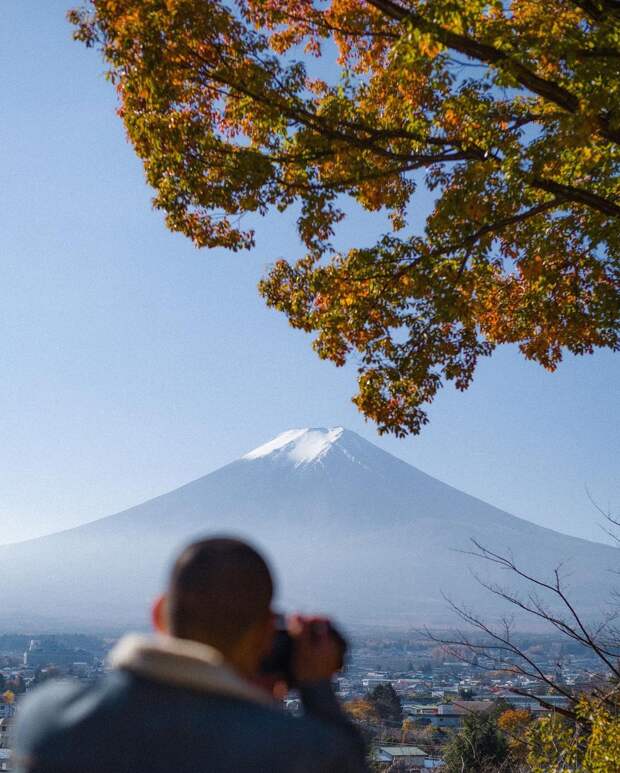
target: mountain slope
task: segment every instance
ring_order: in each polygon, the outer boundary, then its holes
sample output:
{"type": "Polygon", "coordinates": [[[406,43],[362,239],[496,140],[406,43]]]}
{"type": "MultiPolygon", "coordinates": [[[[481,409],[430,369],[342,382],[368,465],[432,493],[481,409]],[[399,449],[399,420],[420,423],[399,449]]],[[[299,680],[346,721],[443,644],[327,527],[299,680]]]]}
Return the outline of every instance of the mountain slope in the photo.
{"type": "MultiPolygon", "coordinates": [[[[342,428],[288,431],[236,461],[189,484],[123,512],[73,529],[19,544],[0,547],[0,559],[11,580],[4,586],[0,626],[16,628],[115,628],[144,623],[149,600],[163,584],[170,557],[178,547],[196,535],[213,532],[234,533],[251,539],[266,551],[280,580],[282,605],[325,610],[352,622],[446,625],[454,622],[442,593],[492,616],[502,611],[470,574],[472,565],[486,576],[489,570],[461,552],[469,549],[472,537],[491,549],[510,550],[531,571],[547,576],[562,561],[574,601],[591,615],[609,594],[618,554],[610,547],[562,535],[510,515],[438,481],[342,428]]],[[[490,573],[490,580],[513,583],[512,578],[490,573]]]]}

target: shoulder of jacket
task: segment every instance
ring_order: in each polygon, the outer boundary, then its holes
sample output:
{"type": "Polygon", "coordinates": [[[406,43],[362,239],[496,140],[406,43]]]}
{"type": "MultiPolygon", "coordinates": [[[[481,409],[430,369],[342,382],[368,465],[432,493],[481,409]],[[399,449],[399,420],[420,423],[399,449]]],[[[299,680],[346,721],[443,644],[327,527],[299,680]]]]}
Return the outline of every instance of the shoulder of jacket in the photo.
{"type": "Polygon", "coordinates": [[[43,710],[48,711],[52,708],[59,708],[76,697],[92,689],[93,685],[85,685],[77,682],[66,680],[52,680],[35,688],[23,697],[19,704],[18,716],[21,722],[21,717],[43,710]]]}
{"type": "Polygon", "coordinates": [[[16,745],[21,748],[32,748],[41,744],[48,738],[55,735],[70,723],[71,708],[81,701],[88,703],[95,702],[101,690],[99,685],[86,685],[66,680],[54,680],[37,687],[20,701],[17,714],[16,731],[16,745]]]}

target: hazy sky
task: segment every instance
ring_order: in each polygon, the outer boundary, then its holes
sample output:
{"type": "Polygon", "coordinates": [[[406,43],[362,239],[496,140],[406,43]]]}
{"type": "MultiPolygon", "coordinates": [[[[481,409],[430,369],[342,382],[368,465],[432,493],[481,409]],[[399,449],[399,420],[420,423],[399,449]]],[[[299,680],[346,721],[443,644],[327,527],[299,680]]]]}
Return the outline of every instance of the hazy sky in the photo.
{"type": "MultiPolygon", "coordinates": [[[[251,254],[231,255],[222,251],[197,251],[188,241],[165,231],[161,214],[152,211],[140,164],[125,140],[112,87],[103,79],[99,55],[74,42],[63,15],[72,0],[5,0],[0,5],[0,62],[3,84],[0,208],[0,358],[0,543],[56,530],[118,511],[215,469],[290,427],[344,425],[432,475],[522,517],[580,536],[603,538],[585,488],[604,506],[619,507],[620,355],[604,352],[588,358],[568,358],[555,375],[521,359],[515,349],[505,348],[480,365],[474,386],[464,395],[446,387],[431,409],[431,423],[419,438],[378,438],[372,425],[365,423],[349,400],[354,390],[354,371],[319,361],[310,349],[308,337],[289,328],[284,317],[265,309],[255,285],[271,260],[300,254],[292,213],[271,216],[259,226],[257,247],[251,254]]],[[[338,236],[342,245],[370,242],[382,226],[369,216],[354,214],[338,236]]],[[[428,202],[418,201],[418,221],[428,202]]]]}

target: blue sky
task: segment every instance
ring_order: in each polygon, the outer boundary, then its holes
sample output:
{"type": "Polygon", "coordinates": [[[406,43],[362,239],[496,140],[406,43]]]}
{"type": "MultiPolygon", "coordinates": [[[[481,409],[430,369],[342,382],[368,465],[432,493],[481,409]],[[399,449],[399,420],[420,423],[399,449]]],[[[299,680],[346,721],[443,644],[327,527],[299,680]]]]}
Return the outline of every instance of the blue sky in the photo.
{"type": "MultiPolygon", "coordinates": [[[[183,238],[165,231],[160,213],[153,212],[140,165],[124,138],[112,87],[104,81],[99,55],[73,42],[64,15],[71,0],[6,0],[0,6],[0,59],[4,88],[0,143],[2,157],[0,197],[0,355],[2,362],[0,389],[0,543],[56,530],[120,510],[215,469],[290,427],[344,425],[438,478],[520,516],[582,537],[603,538],[585,488],[604,506],[620,506],[619,458],[620,356],[605,351],[588,358],[567,358],[556,374],[548,374],[507,347],[480,365],[474,386],[464,395],[446,387],[430,410],[431,423],[418,438],[380,438],[349,401],[354,389],[354,370],[320,362],[310,349],[308,337],[289,328],[285,318],[265,308],[256,291],[256,283],[273,259],[299,255],[293,213],[271,216],[258,225],[257,247],[251,254],[199,251],[183,238]]],[[[383,224],[355,211],[338,234],[342,245],[371,241],[383,224]]],[[[429,202],[417,201],[418,222],[429,202]]]]}

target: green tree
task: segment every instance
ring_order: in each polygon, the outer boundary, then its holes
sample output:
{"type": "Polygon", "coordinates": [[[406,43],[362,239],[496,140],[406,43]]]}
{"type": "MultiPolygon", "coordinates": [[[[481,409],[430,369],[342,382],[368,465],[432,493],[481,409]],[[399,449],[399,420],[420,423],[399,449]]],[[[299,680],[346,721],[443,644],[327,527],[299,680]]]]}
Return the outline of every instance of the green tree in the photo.
{"type": "Polygon", "coordinates": [[[357,407],[384,432],[418,432],[427,419],[425,407],[447,380],[463,391],[470,384],[478,360],[503,343],[517,343],[524,356],[553,371],[565,350],[578,354],[619,346],[620,286],[620,6],[615,0],[268,0],[93,0],[70,14],[78,39],[101,48],[119,95],[119,111],[169,227],[190,237],[196,245],[245,249],[254,246],[254,232],[243,224],[241,215],[298,207],[297,229],[306,254],[277,261],[259,288],[269,305],[284,312],[293,326],[313,334],[317,355],[342,366],[352,355],[359,364],[357,407]],[[392,227],[375,245],[355,244],[340,253],[331,243],[348,197],[368,211],[387,213],[392,227]],[[434,193],[434,204],[421,234],[409,225],[414,193],[423,184],[434,193]],[[317,76],[311,57],[325,60],[317,76]]]}
{"type": "Polygon", "coordinates": [[[552,771],[577,770],[587,773],[620,773],[620,711],[618,707],[613,711],[595,699],[589,700],[584,697],[579,703],[577,709],[577,723],[571,723],[560,717],[552,715],[541,719],[530,725],[526,737],[529,749],[528,762],[532,773],[548,773],[552,771]]]}
{"type": "Polygon", "coordinates": [[[368,694],[367,698],[381,719],[390,722],[401,724],[402,720],[402,707],[401,700],[391,684],[379,684],[368,694]]]}
{"type": "Polygon", "coordinates": [[[524,766],[528,752],[528,745],[527,734],[533,718],[529,710],[507,707],[500,710],[497,722],[498,728],[504,733],[506,737],[511,759],[516,764],[520,763],[524,766]]]}
{"type": "Polygon", "coordinates": [[[508,746],[505,738],[498,728],[496,718],[492,713],[473,713],[465,716],[461,730],[456,734],[446,746],[444,756],[445,763],[444,773],[483,773],[487,771],[497,770],[508,758],[508,746]]]}

